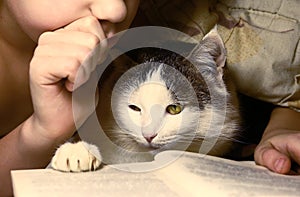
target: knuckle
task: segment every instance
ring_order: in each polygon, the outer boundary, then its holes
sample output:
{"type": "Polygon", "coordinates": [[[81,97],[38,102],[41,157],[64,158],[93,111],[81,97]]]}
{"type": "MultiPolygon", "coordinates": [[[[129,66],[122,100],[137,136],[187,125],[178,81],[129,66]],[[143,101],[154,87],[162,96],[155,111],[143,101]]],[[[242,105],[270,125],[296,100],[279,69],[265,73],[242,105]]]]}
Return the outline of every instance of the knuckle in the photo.
{"type": "Polygon", "coordinates": [[[50,39],[51,39],[53,32],[48,31],[43,33],[39,36],[38,40],[38,44],[42,44],[49,40],[50,39]]]}
{"type": "Polygon", "coordinates": [[[49,47],[46,45],[38,45],[35,50],[34,53],[34,57],[39,56],[43,54],[49,50],[49,47]]]}
{"type": "Polygon", "coordinates": [[[300,133],[296,133],[295,135],[294,133],[294,140],[298,141],[299,143],[300,141],[300,133]]]}
{"type": "Polygon", "coordinates": [[[287,144],[297,144],[298,143],[299,145],[300,139],[300,133],[292,133],[294,134],[289,134],[286,139],[287,142],[290,142],[287,144]]]}
{"type": "Polygon", "coordinates": [[[38,58],[33,58],[30,63],[30,72],[38,72],[42,70],[43,68],[44,67],[39,65],[43,65],[44,59],[43,57],[36,57],[38,58]]]}
{"type": "Polygon", "coordinates": [[[265,156],[266,158],[266,154],[265,153],[272,148],[272,144],[271,141],[267,140],[265,141],[261,141],[257,146],[255,149],[254,154],[255,161],[258,163],[262,163],[264,159],[265,156]]]}
{"type": "Polygon", "coordinates": [[[99,45],[100,41],[99,37],[93,34],[92,34],[88,37],[87,41],[88,45],[92,48],[94,48],[98,43],[99,45]]]}
{"type": "Polygon", "coordinates": [[[72,72],[72,74],[76,73],[81,64],[81,63],[77,58],[67,57],[66,58],[67,63],[65,64],[64,65],[64,70],[66,70],[71,74],[72,72]]]}
{"type": "Polygon", "coordinates": [[[77,51],[77,57],[78,57],[80,62],[82,63],[83,61],[87,59],[87,58],[91,52],[91,49],[88,47],[81,47],[81,49],[77,51]]]}

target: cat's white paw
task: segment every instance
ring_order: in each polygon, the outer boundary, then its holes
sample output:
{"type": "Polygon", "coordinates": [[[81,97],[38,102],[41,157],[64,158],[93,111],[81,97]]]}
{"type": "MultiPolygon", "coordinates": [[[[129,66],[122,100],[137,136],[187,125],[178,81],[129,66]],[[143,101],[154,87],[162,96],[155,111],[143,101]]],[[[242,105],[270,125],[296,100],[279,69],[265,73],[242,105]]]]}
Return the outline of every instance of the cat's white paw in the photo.
{"type": "Polygon", "coordinates": [[[89,144],[83,141],[79,141],[81,142],[74,143],[70,143],[68,142],[60,146],[57,150],[54,156],[51,161],[51,167],[59,171],[72,172],[91,171],[96,169],[100,166],[102,158],[98,149],[95,145],[89,144]]]}

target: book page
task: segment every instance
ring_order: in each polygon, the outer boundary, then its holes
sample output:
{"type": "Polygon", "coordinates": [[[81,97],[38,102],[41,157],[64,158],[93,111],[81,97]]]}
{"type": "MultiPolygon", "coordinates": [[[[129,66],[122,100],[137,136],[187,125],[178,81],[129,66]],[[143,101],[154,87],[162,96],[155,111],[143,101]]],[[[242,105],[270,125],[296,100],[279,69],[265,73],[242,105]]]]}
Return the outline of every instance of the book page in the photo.
{"type": "Polygon", "coordinates": [[[204,155],[186,152],[183,154],[177,151],[169,151],[158,154],[156,158],[157,161],[169,159],[167,157],[178,157],[178,158],[174,164],[162,169],[159,174],[163,174],[165,180],[170,182],[174,185],[178,185],[183,186],[186,191],[193,196],[198,196],[202,194],[205,196],[247,196],[251,197],[274,196],[299,196],[300,192],[300,176],[282,175],[274,173],[263,167],[255,165],[255,162],[243,162],[235,161],[204,155]]]}
{"type": "Polygon", "coordinates": [[[50,169],[26,170],[20,170],[12,172],[14,194],[17,197],[29,196],[32,197],[63,197],[68,196],[77,197],[90,196],[88,197],[105,196],[117,197],[132,196],[153,196],[154,193],[157,196],[178,196],[173,189],[168,187],[161,179],[151,172],[147,173],[134,173],[123,171],[106,166],[96,171],[92,172],[74,173],[69,173],[61,172],[50,169]]]}
{"type": "Polygon", "coordinates": [[[231,196],[244,197],[267,196],[299,196],[300,190],[300,176],[294,176],[280,175],[273,173],[262,167],[257,166],[253,163],[241,162],[228,160],[196,153],[191,153],[179,151],[166,151],[158,154],[153,162],[112,165],[103,167],[95,172],[73,173],[65,173],[49,169],[12,171],[12,177],[15,197],[29,196],[33,197],[38,196],[105,196],[171,196],[231,196]]]}

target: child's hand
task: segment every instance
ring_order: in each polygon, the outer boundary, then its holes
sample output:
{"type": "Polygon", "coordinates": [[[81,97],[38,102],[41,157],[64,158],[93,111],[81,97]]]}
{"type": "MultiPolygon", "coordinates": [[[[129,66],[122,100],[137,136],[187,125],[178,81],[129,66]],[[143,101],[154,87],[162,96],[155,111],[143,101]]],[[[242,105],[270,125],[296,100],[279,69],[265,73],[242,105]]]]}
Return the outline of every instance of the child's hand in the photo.
{"type": "MultiPolygon", "coordinates": [[[[34,128],[36,128],[36,132],[47,139],[53,140],[56,139],[65,140],[71,136],[75,131],[75,126],[73,118],[72,105],[72,93],[77,72],[83,62],[85,67],[81,77],[81,84],[85,82],[89,77],[91,73],[96,67],[96,62],[89,61],[87,65],[85,60],[86,58],[98,44],[106,38],[102,28],[97,19],[93,17],[86,17],[77,20],[65,27],[52,32],[46,32],[41,35],[36,49],[30,65],[30,83],[32,98],[34,109],[34,113],[32,117],[34,128]]],[[[101,42],[100,50],[106,50],[106,42],[101,42]]],[[[105,57],[101,57],[97,61],[101,61],[105,57]]]]}
{"type": "MultiPolygon", "coordinates": [[[[273,112],[268,126],[260,143],[257,147],[255,151],[255,159],[256,163],[264,166],[275,172],[283,174],[288,174],[291,170],[292,162],[295,162],[300,167],[300,113],[294,111],[289,109],[277,108],[273,112]]],[[[297,171],[297,173],[300,173],[300,169],[292,169],[297,171]]]]}

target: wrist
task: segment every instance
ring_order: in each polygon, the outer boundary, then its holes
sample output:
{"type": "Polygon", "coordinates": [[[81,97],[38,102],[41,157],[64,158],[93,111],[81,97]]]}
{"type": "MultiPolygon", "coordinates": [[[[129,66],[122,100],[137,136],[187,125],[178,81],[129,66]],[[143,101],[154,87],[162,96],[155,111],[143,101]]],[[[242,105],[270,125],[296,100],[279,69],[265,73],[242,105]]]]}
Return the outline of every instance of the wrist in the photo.
{"type": "Polygon", "coordinates": [[[271,114],[269,122],[266,128],[262,137],[262,140],[270,139],[274,136],[276,136],[284,134],[299,134],[300,132],[300,122],[299,124],[300,117],[300,113],[293,110],[286,108],[278,107],[276,108],[275,108],[271,114]]]}
{"type": "Polygon", "coordinates": [[[20,146],[23,151],[35,151],[33,152],[42,151],[40,152],[48,151],[52,152],[53,151],[61,144],[65,142],[68,138],[68,136],[59,135],[59,133],[50,131],[46,128],[42,126],[34,115],[32,115],[21,125],[20,134],[20,144],[23,146],[20,146]]]}
{"type": "Polygon", "coordinates": [[[52,140],[41,134],[43,133],[43,128],[39,127],[39,125],[35,123],[33,116],[31,116],[21,125],[19,142],[20,142],[21,151],[30,152],[35,152],[41,150],[41,151],[53,149],[57,145],[58,141],[54,140],[55,139],[52,140]]]}

